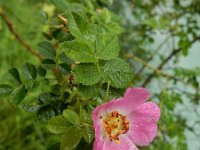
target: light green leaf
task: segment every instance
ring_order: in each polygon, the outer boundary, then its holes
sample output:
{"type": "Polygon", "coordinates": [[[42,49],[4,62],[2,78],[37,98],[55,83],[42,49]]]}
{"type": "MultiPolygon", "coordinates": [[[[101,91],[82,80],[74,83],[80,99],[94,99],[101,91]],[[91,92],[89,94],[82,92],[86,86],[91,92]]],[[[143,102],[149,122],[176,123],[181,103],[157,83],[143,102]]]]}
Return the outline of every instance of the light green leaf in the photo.
{"type": "Polygon", "coordinates": [[[71,125],[67,120],[62,117],[64,116],[57,116],[53,118],[52,118],[48,121],[47,128],[50,132],[56,134],[60,134],[65,132],[65,130],[67,130],[71,125]]]}
{"type": "Polygon", "coordinates": [[[71,110],[67,109],[63,111],[63,114],[64,118],[65,118],[71,123],[74,125],[76,125],[80,124],[80,119],[77,113],[71,110]]]}
{"type": "Polygon", "coordinates": [[[68,129],[65,133],[62,139],[61,144],[61,150],[71,150],[75,148],[79,143],[81,138],[81,133],[80,129],[75,127],[72,127],[68,129]]]}
{"type": "Polygon", "coordinates": [[[22,66],[22,70],[26,78],[30,80],[35,79],[36,79],[37,73],[36,67],[33,65],[29,63],[27,63],[22,66]]]}
{"type": "Polygon", "coordinates": [[[81,121],[82,123],[83,121],[84,125],[81,129],[81,133],[83,137],[87,143],[91,143],[93,141],[94,135],[93,129],[88,125],[92,122],[91,120],[91,116],[87,114],[89,113],[85,112],[87,111],[83,109],[80,109],[80,113],[81,121]]]}
{"type": "Polygon", "coordinates": [[[69,25],[70,33],[75,37],[78,39],[83,40],[83,37],[86,35],[91,34],[92,30],[91,32],[91,26],[87,20],[88,19],[81,14],[77,12],[68,12],[67,16],[68,16],[69,25]]]}
{"type": "Polygon", "coordinates": [[[98,36],[97,35],[96,48],[96,54],[99,59],[108,60],[112,59],[117,57],[119,53],[119,45],[117,37],[111,34],[102,34],[98,36]]]}
{"type": "Polygon", "coordinates": [[[0,97],[3,97],[7,96],[12,93],[13,89],[14,88],[10,86],[5,84],[1,84],[3,85],[0,85],[0,97]]]}
{"type": "Polygon", "coordinates": [[[123,88],[127,86],[130,81],[131,83],[132,77],[132,72],[129,66],[123,59],[118,58],[108,61],[107,62],[103,67],[104,74],[104,78],[106,82],[110,82],[110,85],[117,88],[123,88]]]}
{"type": "Polygon", "coordinates": [[[43,57],[51,59],[54,59],[56,55],[56,52],[54,48],[51,44],[51,43],[47,41],[42,41],[44,42],[41,42],[38,44],[39,50],[43,57]]]}
{"type": "Polygon", "coordinates": [[[93,141],[94,137],[94,131],[89,127],[87,126],[85,126],[81,128],[81,133],[84,139],[87,143],[91,143],[93,141]]]}
{"type": "Polygon", "coordinates": [[[61,48],[67,55],[69,57],[73,60],[75,61],[88,63],[92,62],[96,62],[95,55],[94,56],[94,51],[90,46],[85,43],[77,41],[78,40],[72,40],[74,41],[66,42],[65,42],[61,44],[61,48]]]}
{"type": "Polygon", "coordinates": [[[101,77],[99,72],[97,68],[94,64],[82,64],[78,65],[74,68],[73,73],[74,71],[75,80],[76,82],[81,83],[84,85],[93,85],[99,82],[100,78],[101,77]]]}

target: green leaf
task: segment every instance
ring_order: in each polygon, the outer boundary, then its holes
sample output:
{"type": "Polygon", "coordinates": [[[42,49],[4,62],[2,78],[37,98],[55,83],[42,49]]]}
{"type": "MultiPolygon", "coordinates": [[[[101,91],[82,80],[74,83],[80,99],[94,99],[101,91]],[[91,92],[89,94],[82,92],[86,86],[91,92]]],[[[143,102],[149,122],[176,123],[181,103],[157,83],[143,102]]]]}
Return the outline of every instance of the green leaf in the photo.
{"type": "Polygon", "coordinates": [[[0,85],[0,97],[3,97],[7,96],[12,93],[13,89],[14,88],[10,86],[5,84],[1,84],[3,85],[0,85]]]}
{"type": "Polygon", "coordinates": [[[40,22],[43,24],[47,24],[48,22],[48,14],[44,11],[40,11],[39,16],[40,14],[40,22]]]}
{"type": "Polygon", "coordinates": [[[98,36],[97,35],[96,48],[96,54],[99,59],[108,60],[115,58],[118,56],[120,48],[119,50],[119,47],[118,38],[115,36],[111,34],[102,34],[98,36]]]}
{"type": "Polygon", "coordinates": [[[75,62],[68,57],[67,57],[65,53],[64,52],[60,54],[59,57],[61,61],[67,64],[74,64],[75,62]]]}
{"type": "Polygon", "coordinates": [[[36,79],[37,73],[36,67],[33,65],[29,63],[27,63],[22,66],[22,70],[26,78],[30,80],[35,79],[36,79]]]}
{"type": "Polygon", "coordinates": [[[80,112],[81,122],[84,122],[85,123],[83,127],[81,129],[81,133],[83,137],[87,143],[91,143],[92,142],[94,137],[94,133],[92,128],[88,126],[90,124],[91,120],[91,118],[86,111],[87,110],[81,109],[80,108],[80,112]]]}
{"type": "Polygon", "coordinates": [[[99,0],[102,2],[108,5],[112,5],[113,4],[113,0],[99,0]]]}
{"type": "Polygon", "coordinates": [[[94,56],[94,51],[90,46],[85,43],[75,40],[71,41],[68,41],[61,44],[61,48],[67,55],[69,57],[73,60],[75,61],[88,63],[92,62],[96,62],[95,55],[94,56]]]}
{"type": "Polygon", "coordinates": [[[16,104],[18,105],[25,97],[27,94],[28,90],[24,88],[26,87],[24,86],[20,86],[20,87],[16,89],[13,91],[12,100],[11,101],[16,104]]]}
{"type": "Polygon", "coordinates": [[[62,117],[64,116],[57,116],[53,118],[52,118],[48,121],[47,128],[51,133],[58,134],[64,133],[66,129],[70,127],[71,125],[67,120],[62,117]]]}
{"type": "Polygon", "coordinates": [[[59,142],[54,144],[53,144],[48,147],[47,150],[60,150],[60,144],[62,143],[59,142]]]}
{"type": "Polygon", "coordinates": [[[84,85],[93,85],[99,82],[100,81],[100,77],[101,77],[99,72],[97,68],[94,64],[81,64],[79,65],[78,65],[74,68],[73,73],[74,71],[75,80],[76,82],[81,83],[84,85]]]}
{"type": "Polygon", "coordinates": [[[42,67],[45,69],[49,69],[50,70],[54,69],[54,68],[56,65],[55,61],[51,59],[44,59],[42,62],[42,67]]]}
{"type": "Polygon", "coordinates": [[[70,7],[69,3],[68,3],[64,0],[50,0],[57,8],[63,11],[70,7]]]}
{"type": "Polygon", "coordinates": [[[61,150],[73,150],[79,143],[81,138],[80,129],[75,127],[72,127],[68,129],[65,133],[62,139],[61,144],[61,150]]]}
{"type": "Polygon", "coordinates": [[[51,89],[52,93],[59,96],[61,93],[61,85],[57,84],[55,84],[51,86],[51,89]]]}
{"type": "Polygon", "coordinates": [[[87,143],[91,143],[93,141],[94,137],[94,131],[89,127],[87,126],[85,126],[81,128],[81,133],[84,139],[87,143]]]}
{"type": "Polygon", "coordinates": [[[132,72],[129,66],[123,59],[117,58],[112,60],[105,62],[107,63],[103,66],[104,76],[105,81],[110,83],[111,86],[118,88],[123,88],[127,86],[130,81],[131,83],[132,77],[132,72]]]}
{"type": "Polygon", "coordinates": [[[77,12],[68,12],[67,17],[69,18],[67,18],[69,22],[69,26],[70,32],[72,35],[78,39],[83,40],[83,39],[81,38],[86,37],[86,35],[91,34],[91,26],[88,21],[86,17],[85,17],[81,14],[77,12]]]}
{"type": "Polygon", "coordinates": [[[29,80],[26,84],[24,84],[26,89],[30,90],[38,87],[40,83],[37,81],[33,80],[29,80]]]}
{"type": "Polygon", "coordinates": [[[39,49],[40,54],[41,53],[44,58],[54,59],[56,55],[56,52],[54,48],[51,44],[51,43],[47,41],[42,41],[44,42],[40,42],[38,45],[39,49]]]}
{"type": "Polygon", "coordinates": [[[22,83],[20,77],[19,73],[17,69],[18,68],[13,68],[9,70],[9,73],[13,76],[11,77],[15,77],[13,78],[21,84],[22,83]]]}
{"type": "Polygon", "coordinates": [[[79,88],[79,93],[84,97],[90,99],[90,98],[94,98],[99,96],[99,91],[98,93],[97,87],[93,86],[88,86],[80,85],[79,88]]]}
{"type": "Polygon", "coordinates": [[[65,118],[71,123],[74,125],[76,125],[80,124],[80,119],[77,113],[71,110],[67,109],[63,111],[63,114],[64,118],[65,118]]]}
{"type": "Polygon", "coordinates": [[[70,74],[71,70],[70,66],[69,65],[65,63],[62,63],[58,65],[59,71],[61,74],[65,75],[70,74]]]}
{"type": "Polygon", "coordinates": [[[44,77],[45,77],[46,73],[46,70],[41,66],[40,65],[37,69],[37,72],[39,76],[44,77]]]}
{"type": "Polygon", "coordinates": [[[40,121],[44,121],[44,122],[52,118],[53,117],[57,116],[56,115],[55,109],[51,106],[47,105],[48,106],[45,106],[39,109],[37,113],[37,117],[40,121]]]}

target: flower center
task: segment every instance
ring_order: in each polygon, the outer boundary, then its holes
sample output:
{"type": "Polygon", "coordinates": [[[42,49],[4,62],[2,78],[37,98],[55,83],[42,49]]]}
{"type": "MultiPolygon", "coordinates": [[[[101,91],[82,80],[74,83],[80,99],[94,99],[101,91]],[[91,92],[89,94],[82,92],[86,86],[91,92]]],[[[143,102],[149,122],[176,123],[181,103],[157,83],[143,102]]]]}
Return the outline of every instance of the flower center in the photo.
{"type": "Polygon", "coordinates": [[[114,111],[109,114],[107,118],[103,119],[103,126],[111,141],[114,141],[119,144],[120,143],[119,139],[119,135],[124,134],[129,130],[129,122],[126,117],[126,116],[123,115],[116,111],[114,111]]]}

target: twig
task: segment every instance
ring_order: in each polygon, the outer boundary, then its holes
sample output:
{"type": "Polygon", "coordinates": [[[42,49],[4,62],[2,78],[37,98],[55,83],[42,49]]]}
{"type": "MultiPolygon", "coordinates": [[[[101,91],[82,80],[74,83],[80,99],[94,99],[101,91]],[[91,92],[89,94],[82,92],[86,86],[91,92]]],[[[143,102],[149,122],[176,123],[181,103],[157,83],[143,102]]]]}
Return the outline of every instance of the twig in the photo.
{"type": "Polygon", "coordinates": [[[21,45],[25,47],[27,51],[31,53],[31,54],[35,56],[39,59],[42,60],[42,56],[38,53],[37,53],[35,49],[34,49],[21,38],[23,37],[20,37],[20,36],[16,31],[14,28],[12,23],[3,12],[2,8],[0,6],[0,15],[2,19],[5,23],[7,26],[9,30],[15,37],[21,45]]]}
{"type": "MultiPolygon", "coordinates": [[[[168,36],[165,40],[161,42],[161,43],[154,52],[147,60],[146,63],[147,61],[147,63],[151,61],[154,57],[161,49],[165,43],[169,40],[170,36],[168,36]]],[[[137,76],[143,72],[146,66],[144,64],[143,67],[139,70],[135,76],[137,77],[137,76]]]]}
{"type": "MultiPolygon", "coordinates": [[[[166,63],[174,56],[181,51],[182,51],[182,48],[179,48],[174,50],[167,56],[169,57],[165,57],[167,58],[156,68],[159,70],[161,70],[166,63]]],[[[146,79],[142,85],[144,87],[150,82],[154,75],[155,72],[156,74],[155,70],[153,73],[149,75],[147,79],[146,79]]],[[[195,40],[191,41],[191,43],[195,43],[196,41],[200,40],[200,36],[197,37],[193,39],[195,40]]]]}
{"type": "Polygon", "coordinates": [[[152,70],[156,73],[169,78],[175,78],[173,76],[164,72],[159,69],[155,68],[148,63],[143,60],[140,58],[132,54],[124,56],[127,58],[131,58],[138,62],[142,64],[146,67],[152,70]]]}

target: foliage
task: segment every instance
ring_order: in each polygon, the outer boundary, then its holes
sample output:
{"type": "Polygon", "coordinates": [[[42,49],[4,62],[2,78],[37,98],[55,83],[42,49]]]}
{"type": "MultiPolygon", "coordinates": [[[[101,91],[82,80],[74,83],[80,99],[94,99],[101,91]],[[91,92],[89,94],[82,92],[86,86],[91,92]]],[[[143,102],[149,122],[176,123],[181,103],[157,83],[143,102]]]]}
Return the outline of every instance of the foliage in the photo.
{"type": "MultiPolygon", "coordinates": [[[[49,0],[49,2],[37,2],[33,0],[29,2],[38,7],[44,6],[40,14],[40,18],[34,17],[28,25],[34,32],[33,37],[24,36],[34,49],[38,49],[40,62],[27,54],[28,62],[21,56],[16,60],[17,64],[11,64],[12,68],[8,70],[8,73],[2,72],[7,80],[1,80],[0,91],[0,97],[6,97],[9,102],[24,110],[34,113],[39,121],[41,126],[45,124],[48,130],[53,134],[54,138],[52,143],[46,142],[48,149],[59,149],[63,150],[82,149],[91,149],[94,138],[93,127],[91,117],[91,111],[97,106],[112,99],[122,96],[124,90],[129,86],[136,85],[151,86],[150,81],[154,78],[162,84],[160,89],[157,93],[153,93],[153,96],[160,106],[162,114],[157,139],[153,142],[151,146],[141,149],[187,149],[186,138],[184,133],[185,129],[189,128],[184,118],[179,114],[175,114],[176,105],[183,104],[182,95],[189,97],[192,103],[199,104],[199,71],[180,68],[174,68],[169,74],[162,71],[167,71],[163,66],[173,57],[176,59],[171,63],[175,64],[182,55],[188,55],[192,44],[199,40],[199,27],[195,17],[190,17],[194,15],[199,15],[199,2],[195,0],[185,6],[181,1],[174,1],[168,6],[170,3],[164,0],[160,1],[133,1],[91,0],[87,1],[65,0],[49,0]],[[167,37],[157,50],[153,50],[152,45],[156,43],[155,36],[157,32],[163,32],[167,37]],[[178,83],[189,86],[195,89],[195,94],[191,95],[190,93],[177,90],[176,88],[178,83]],[[172,51],[163,52],[163,46],[169,39],[173,39],[172,51]],[[151,66],[149,62],[157,57],[160,64],[157,68],[151,66]],[[154,72],[144,71],[145,67],[152,69],[154,72]],[[127,18],[126,14],[128,10],[131,15],[127,18]],[[181,23],[184,17],[187,23],[181,23]],[[38,25],[39,20],[44,25],[38,25]],[[169,6],[172,10],[168,11],[169,6]],[[131,8],[132,4],[135,8],[131,8]],[[33,28],[37,25],[37,29],[33,28]]],[[[12,14],[14,10],[9,9],[11,4],[4,2],[0,2],[0,6],[2,5],[3,12],[7,11],[12,14]]],[[[7,40],[0,41],[2,44],[9,45],[13,40],[7,32],[3,30],[8,37],[7,40]]],[[[27,30],[19,28],[23,25],[19,23],[16,28],[22,29],[18,31],[22,35],[27,30]]],[[[0,68],[8,68],[7,63],[2,63],[0,68]]],[[[30,7],[28,2],[22,2],[25,8],[30,7]]],[[[39,125],[37,124],[30,134],[34,134],[39,125]]],[[[22,51],[19,43],[18,45],[16,54],[22,51]]],[[[32,12],[26,9],[21,15],[27,15],[24,12],[32,12]]],[[[31,15],[32,16],[39,9],[34,9],[31,15]]],[[[4,59],[6,53],[1,55],[4,59]]],[[[13,21],[18,22],[16,18],[13,21]]]]}

